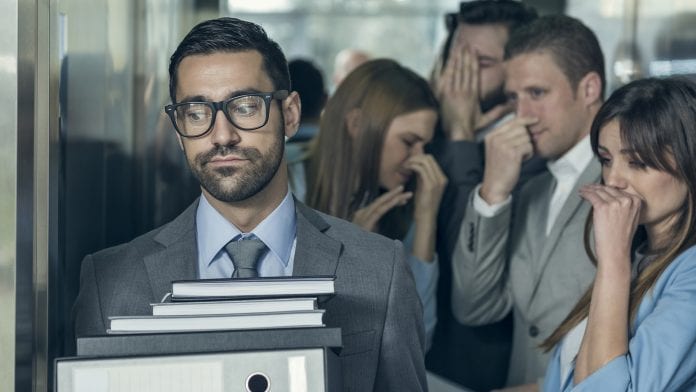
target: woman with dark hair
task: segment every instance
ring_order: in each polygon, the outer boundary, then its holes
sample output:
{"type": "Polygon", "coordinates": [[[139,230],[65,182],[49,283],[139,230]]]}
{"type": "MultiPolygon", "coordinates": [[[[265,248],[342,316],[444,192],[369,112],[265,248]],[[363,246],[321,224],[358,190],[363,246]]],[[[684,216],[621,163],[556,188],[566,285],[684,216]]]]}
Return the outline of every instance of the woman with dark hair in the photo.
{"type": "Polygon", "coordinates": [[[297,178],[298,169],[291,168],[294,177],[291,181],[296,195],[304,196],[309,206],[326,213],[351,221],[367,230],[377,232],[394,239],[403,240],[409,256],[409,261],[424,310],[426,341],[430,342],[436,321],[435,295],[438,270],[435,252],[436,216],[447,179],[431,155],[424,153],[424,146],[432,139],[437,119],[437,102],[426,81],[412,71],[391,60],[380,59],[366,62],[350,73],[327,102],[320,124],[320,130],[306,161],[306,188],[297,178]]]}
{"type": "Polygon", "coordinates": [[[544,391],[675,391],[696,390],[696,228],[696,84],[685,79],[641,79],[617,90],[602,107],[594,120],[591,131],[592,148],[602,164],[602,183],[585,186],[579,193],[593,206],[585,232],[585,247],[598,268],[594,283],[561,325],[543,344],[546,349],[556,347],[545,378],[544,391]]]}

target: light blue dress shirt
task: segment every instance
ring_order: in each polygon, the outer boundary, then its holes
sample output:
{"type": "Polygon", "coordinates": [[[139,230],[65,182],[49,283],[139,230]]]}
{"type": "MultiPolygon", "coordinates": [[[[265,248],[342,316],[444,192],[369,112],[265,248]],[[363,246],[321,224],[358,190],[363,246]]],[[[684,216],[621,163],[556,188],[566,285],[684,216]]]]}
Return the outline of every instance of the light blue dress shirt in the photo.
{"type": "Polygon", "coordinates": [[[633,326],[629,332],[629,343],[628,352],[615,358],[589,376],[576,386],[573,382],[574,372],[574,363],[571,364],[571,371],[562,379],[560,365],[560,345],[556,347],[548,366],[542,391],[554,392],[563,391],[696,391],[696,245],[682,253],[666,268],[653,287],[642,299],[633,326]]]}
{"type": "Polygon", "coordinates": [[[403,240],[404,246],[408,253],[406,259],[413,275],[417,291],[423,307],[423,316],[426,339],[426,352],[430,349],[437,321],[437,284],[439,277],[439,265],[437,253],[431,262],[427,262],[413,255],[412,252],[415,233],[415,224],[412,224],[403,240]]]}
{"type": "Polygon", "coordinates": [[[289,191],[278,207],[249,233],[243,233],[210,205],[203,194],[200,198],[196,216],[198,255],[198,278],[203,279],[230,278],[234,270],[234,265],[223,247],[232,239],[238,240],[249,237],[255,237],[261,240],[269,249],[261,260],[257,269],[260,276],[291,276],[293,270],[296,241],[296,215],[294,199],[289,191]]]}

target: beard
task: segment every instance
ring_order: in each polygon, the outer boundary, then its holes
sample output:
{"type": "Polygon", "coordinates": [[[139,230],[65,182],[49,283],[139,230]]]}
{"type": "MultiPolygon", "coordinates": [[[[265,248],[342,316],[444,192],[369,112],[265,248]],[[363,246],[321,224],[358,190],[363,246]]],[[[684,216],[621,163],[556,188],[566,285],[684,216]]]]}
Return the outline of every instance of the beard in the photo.
{"type": "Polygon", "coordinates": [[[202,188],[217,200],[228,203],[244,201],[257,194],[265,188],[275,176],[280,166],[284,152],[284,141],[282,137],[276,138],[266,154],[262,154],[258,149],[249,147],[242,147],[235,145],[219,145],[206,152],[200,153],[192,159],[187,158],[190,169],[199,182],[202,188]],[[239,167],[209,168],[208,163],[215,157],[231,155],[249,160],[239,167]]]}

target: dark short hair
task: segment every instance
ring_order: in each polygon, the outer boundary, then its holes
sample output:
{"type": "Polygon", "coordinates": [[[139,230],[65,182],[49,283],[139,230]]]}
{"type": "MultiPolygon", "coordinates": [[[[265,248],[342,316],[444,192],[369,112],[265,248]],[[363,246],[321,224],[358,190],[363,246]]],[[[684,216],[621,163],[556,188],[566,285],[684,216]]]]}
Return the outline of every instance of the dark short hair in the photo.
{"type": "Polygon", "coordinates": [[[458,17],[458,22],[472,25],[487,24],[503,24],[507,26],[511,32],[524,25],[529,23],[538,17],[536,10],[532,7],[526,5],[519,1],[509,0],[475,0],[477,1],[461,2],[458,17]]]}
{"type": "Polygon", "coordinates": [[[529,23],[538,17],[537,11],[533,7],[526,5],[519,1],[511,0],[474,0],[476,1],[461,2],[459,12],[455,14],[449,14],[445,16],[450,19],[446,22],[449,30],[443,53],[443,67],[449,56],[449,50],[458,24],[480,25],[499,24],[505,25],[508,29],[509,34],[511,34],[520,27],[529,23]]]}
{"type": "Polygon", "coordinates": [[[176,102],[177,72],[180,63],[185,57],[195,55],[204,55],[222,52],[258,51],[262,56],[264,69],[273,83],[275,90],[290,90],[290,78],[286,59],[281,49],[277,43],[269,38],[263,28],[253,23],[230,17],[223,17],[202,22],[197,25],[186,35],[170,58],[169,73],[170,78],[169,89],[172,102],[176,102]]]}
{"type": "Polygon", "coordinates": [[[581,79],[591,72],[596,72],[600,77],[602,85],[600,97],[603,97],[606,83],[603,54],[596,36],[590,29],[577,19],[563,15],[550,15],[541,17],[527,25],[520,28],[510,38],[505,49],[505,59],[509,60],[519,55],[535,52],[548,51],[575,91],[581,79]]]}
{"type": "Polygon", "coordinates": [[[299,93],[302,102],[301,109],[301,114],[302,118],[308,118],[319,117],[327,98],[323,76],[321,71],[312,61],[303,59],[294,59],[289,62],[289,69],[291,81],[291,88],[299,93]]]}

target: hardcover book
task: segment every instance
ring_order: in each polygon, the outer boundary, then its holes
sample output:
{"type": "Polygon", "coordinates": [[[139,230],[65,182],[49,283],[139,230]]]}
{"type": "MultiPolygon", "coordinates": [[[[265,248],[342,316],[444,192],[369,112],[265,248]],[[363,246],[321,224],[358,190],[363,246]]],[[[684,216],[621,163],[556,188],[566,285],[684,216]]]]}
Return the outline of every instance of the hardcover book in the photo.
{"type": "Polygon", "coordinates": [[[110,317],[110,327],[106,332],[110,334],[121,333],[144,333],[190,331],[235,330],[248,329],[264,329],[310,327],[324,326],[323,321],[324,310],[319,309],[307,311],[261,313],[197,316],[116,316],[110,317]]]}
{"type": "Polygon", "coordinates": [[[226,301],[175,302],[171,302],[151,303],[153,316],[176,316],[199,315],[215,315],[234,314],[257,313],[285,312],[292,311],[307,311],[317,309],[317,302],[316,298],[308,297],[299,297],[295,298],[253,299],[226,301]]]}
{"type": "Polygon", "coordinates": [[[198,300],[244,298],[259,298],[301,296],[322,296],[334,294],[334,286],[335,276],[310,276],[308,277],[274,277],[227,279],[211,279],[176,281],[172,282],[172,301],[198,300]]]}

